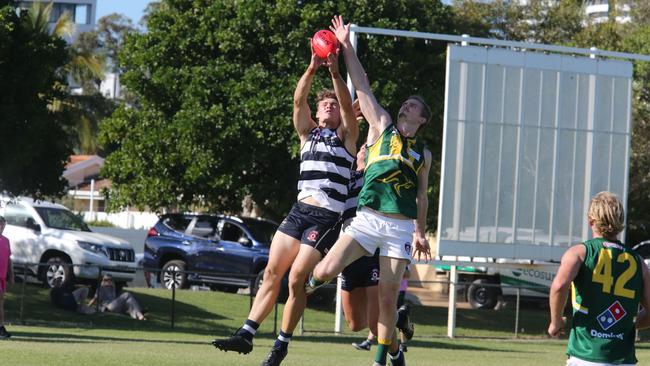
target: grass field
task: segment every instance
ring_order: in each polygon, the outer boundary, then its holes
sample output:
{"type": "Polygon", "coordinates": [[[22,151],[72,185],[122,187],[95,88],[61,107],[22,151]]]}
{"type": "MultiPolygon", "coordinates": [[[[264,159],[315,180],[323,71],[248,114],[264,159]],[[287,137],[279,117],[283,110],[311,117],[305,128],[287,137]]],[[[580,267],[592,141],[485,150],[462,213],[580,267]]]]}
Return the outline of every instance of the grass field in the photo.
{"type": "MultiPolygon", "coordinates": [[[[266,355],[273,342],[273,313],[261,327],[252,354],[244,355],[216,351],[209,343],[216,336],[225,336],[240,326],[248,311],[249,299],[245,296],[215,292],[181,291],[177,293],[175,329],[170,329],[171,293],[165,290],[130,289],[149,310],[149,320],[140,323],[127,317],[113,314],[78,315],[57,310],[50,307],[47,290],[27,285],[24,306],[24,325],[19,325],[20,287],[16,286],[8,296],[6,306],[9,330],[15,335],[10,341],[0,342],[0,365],[7,365],[195,365],[259,365],[266,355]]],[[[446,308],[414,307],[412,315],[416,326],[416,337],[408,344],[407,365],[489,365],[510,366],[530,364],[543,365],[563,365],[566,340],[551,340],[544,337],[547,315],[544,309],[524,309],[520,316],[520,325],[524,330],[519,339],[513,339],[514,312],[510,310],[488,311],[460,310],[458,316],[458,339],[446,339],[446,308]]],[[[350,346],[351,342],[361,340],[366,334],[354,334],[348,331],[340,335],[333,334],[333,315],[330,308],[310,309],[305,314],[305,332],[301,336],[298,329],[290,346],[290,354],[282,365],[371,365],[374,352],[356,351],[350,346]]],[[[639,365],[650,364],[650,343],[639,343],[638,350],[639,365]]]]}

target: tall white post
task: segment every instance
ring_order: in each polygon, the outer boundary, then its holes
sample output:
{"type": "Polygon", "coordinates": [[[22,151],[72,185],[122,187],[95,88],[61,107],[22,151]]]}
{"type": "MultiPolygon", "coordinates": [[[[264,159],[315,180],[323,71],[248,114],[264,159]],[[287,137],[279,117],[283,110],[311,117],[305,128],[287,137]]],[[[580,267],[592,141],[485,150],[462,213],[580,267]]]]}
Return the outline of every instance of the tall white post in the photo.
{"type": "Polygon", "coordinates": [[[336,299],[335,322],[335,330],[334,328],[335,333],[340,334],[342,331],[342,322],[343,324],[342,317],[343,319],[342,312],[342,279],[340,273],[337,280],[336,299]]]}
{"type": "Polygon", "coordinates": [[[450,338],[455,338],[456,313],[456,295],[457,291],[456,288],[458,279],[457,268],[456,266],[451,266],[450,277],[449,295],[448,316],[448,325],[447,336],[450,338]]]}
{"type": "Polygon", "coordinates": [[[94,214],[94,188],[95,180],[93,179],[91,179],[90,188],[90,200],[89,207],[90,205],[89,212],[90,220],[94,220],[95,219],[94,214]]]}

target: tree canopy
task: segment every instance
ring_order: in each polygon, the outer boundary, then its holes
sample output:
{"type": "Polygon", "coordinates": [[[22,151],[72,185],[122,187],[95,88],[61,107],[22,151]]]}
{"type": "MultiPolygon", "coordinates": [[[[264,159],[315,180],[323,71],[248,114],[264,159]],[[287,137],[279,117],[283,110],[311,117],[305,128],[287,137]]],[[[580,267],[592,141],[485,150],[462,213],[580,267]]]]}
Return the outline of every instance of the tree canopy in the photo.
{"type": "MultiPolygon", "coordinates": [[[[295,200],[298,163],[298,141],[291,123],[292,94],[296,83],[309,61],[308,37],[319,29],[327,28],[333,14],[342,14],[345,20],[362,26],[477,36],[647,53],[647,15],[641,11],[632,12],[636,23],[621,25],[611,21],[594,25],[586,19],[581,0],[562,0],[556,3],[534,0],[524,6],[507,1],[484,2],[457,0],[452,7],[432,0],[324,1],[306,0],[252,1],[164,0],[157,5],[148,8],[145,22],[148,32],[129,34],[119,55],[119,65],[124,72],[123,83],[133,95],[135,102],[121,107],[102,125],[101,138],[109,152],[104,172],[114,183],[111,199],[111,207],[138,206],[160,210],[198,205],[220,211],[239,212],[243,197],[249,196],[261,206],[267,216],[280,218],[295,200]]],[[[445,43],[393,37],[359,35],[358,52],[379,102],[394,114],[403,99],[413,93],[421,94],[430,102],[433,112],[432,125],[422,133],[434,155],[429,188],[431,202],[428,219],[429,227],[434,228],[439,180],[443,109],[444,105],[445,43]]],[[[647,63],[635,63],[634,131],[630,175],[629,227],[650,227],[650,194],[650,167],[647,147],[650,143],[647,63]]],[[[327,74],[319,72],[312,91],[331,85],[327,74]]]]}
{"type": "Polygon", "coordinates": [[[71,142],[64,129],[67,124],[66,113],[55,112],[54,104],[66,95],[66,83],[63,68],[70,58],[64,41],[58,37],[36,29],[28,16],[27,12],[22,11],[18,13],[12,1],[0,1],[0,108],[0,135],[2,139],[0,146],[0,190],[16,195],[24,194],[33,196],[58,195],[64,191],[65,184],[62,174],[66,162],[71,152],[71,142]]]}
{"type": "MultiPolygon", "coordinates": [[[[241,2],[222,0],[166,0],[147,16],[147,33],[128,35],[120,58],[124,84],[138,99],[137,107],[122,106],[102,126],[101,139],[112,152],[107,158],[104,173],[114,182],[110,200],[114,208],[130,205],[159,209],[199,205],[221,211],[239,212],[243,197],[250,195],[269,217],[281,217],[295,201],[299,142],[291,123],[292,97],[296,82],[308,65],[310,52],[308,38],[318,30],[328,28],[333,14],[343,14],[346,20],[365,26],[443,33],[451,31],[451,15],[449,8],[436,1],[387,0],[367,2],[278,1],[272,2],[258,0],[241,2]]],[[[434,112],[433,126],[423,134],[432,151],[440,151],[444,87],[444,43],[389,37],[361,37],[358,51],[380,103],[393,113],[408,95],[419,93],[429,100],[434,112]]],[[[317,76],[312,91],[331,86],[328,75],[322,70],[317,76]]],[[[431,189],[436,190],[438,180],[432,172],[431,189]]],[[[429,213],[433,221],[436,209],[429,213]]]]}

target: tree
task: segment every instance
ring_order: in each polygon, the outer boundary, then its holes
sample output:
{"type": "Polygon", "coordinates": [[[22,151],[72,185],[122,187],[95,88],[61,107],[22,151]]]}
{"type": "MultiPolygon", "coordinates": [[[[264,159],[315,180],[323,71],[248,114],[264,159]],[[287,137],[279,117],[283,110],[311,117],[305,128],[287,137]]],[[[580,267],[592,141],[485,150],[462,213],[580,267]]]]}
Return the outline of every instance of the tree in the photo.
{"type": "Polygon", "coordinates": [[[646,0],[632,0],[630,7],[630,11],[633,25],[644,26],[650,25],[650,1],[646,0]]]}
{"type": "MultiPolygon", "coordinates": [[[[364,26],[446,33],[451,25],[449,8],[436,1],[418,1],[330,2],[285,0],[271,3],[259,0],[242,2],[197,0],[191,1],[169,0],[163,2],[147,19],[148,33],[128,35],[119,60],[125,71],[123,82],[139,99],[139,108],[120,107],[102,127],[102,141],[114,151],[107,157],[104,174],[112,180],[111,202],[114,208],[130,205],[147,206],[156,209],[202,205],[221,211],[239,212],[243,196],[251,195],[269,217],[282,217],[295,200],[298,168],[298,142],[291,123],[291,98],[298,78],[307,66],[309,58],[308,37],[318,29],[327,28],[333,14],[345,14],[347,19],[364,26]]],[[[445,43],[389,37],[360,37],[359,52],[380,103],[394,113],[404,98],[413,93],[422,94],[432,105],[435,117],[425,136],[433,152],[440,152],[444,86],[445,43]]],[[[331,85],[325,72],[320,71],[313,90],[331,85]]],[[[435,176],[431,178],[432,190],[437,190],[438,180],[435,176]]],[[[431,209],[431,221],[435,219],[436,210],[431,209]]]]}
{"type": "Polygon", "coordinates": [[[61,175],[71,151],[71,142],[64,130],[66,126],[66,114],[53,111],[55,102],[65,96],[66,81],[63,69],[69,58],[65,42],[60,38],[41,31],[25,11],[21,11],[19,16],[12,2],[3,1],[0,10],[0,98],[0,135],[2,139],[0,146],[0,190],[15,195],[25,194],[40,197],[46,195],[61,195],[66,185],[61,175]]]}
{"type": "Polygon", "coordinates": [[[130,19],[119,14],[110,14],[99,19],[94,30],[80,34],[71,47],[71,52],[81,61],[88,60],[92,62],[76,62],[77,67],[70,68],[73,79],[82,87],[82,95],[70,95],[68,99],[75,122],[75,131],[78,142],[74,149],[79,153],[86,154],[96,154],[101,152],[97,139],[100,122],[114,111],[116,107],[116,103],[100,94],[99,87],[105,70],[116,73],[120,72],[117,54],[123,43],[124,37],[135,30],[130,19]]]}
{"type": "Polygon", "coordinates": [[[453,7],[458,27],[462,32],[475,36],[489,36],[495,38],[519,41],[553,44],[567,44],[575,34],[581,31],[586,21],[581,1],[573,0],[561,0],[556,2],[543,0],[531,0],[523,4],[516,1],[497,0],[490,2],[480,2],[473,0],[456,0],[453,7]]]}
{"type": "Polygon", "coordinates": [[[147,26],[148,20],[150,16],[160,8],[160,2],[158,1],[152,1],[147,4],[147,5],[143,12],[143,15],[141,19],[140,19],[138,23],[141,27],[146,28],[147,26]]]}
{"type": "Polygon", "coordinates": [[[117,54],[122,47],[126,35],[136,31],[131,19],[120,14],[113,13],[102,17],[97,21],[97,25],[95,29],[91,31],[82,33],[75,42],[76,46],[81,49],[98,54],[106,63],[107,69],[112,72],[120,72],[119,60],[117,54]]]}
{"type": "MultiPolygon", "coordinates": [[[[634,67],[633,96],[633,132],[631,140],[632,153],[630,159],[629,195],[628,200],[628,223],[626,240],[631,243],[637,243],[642,240],[647,240],[650,229],[650,108],[650,62],[636,61],[634,67]]],[[[637,28],[623,40],[622,49],[627,52],[650,55],[650,25],[645,25],[637,28]]]]}

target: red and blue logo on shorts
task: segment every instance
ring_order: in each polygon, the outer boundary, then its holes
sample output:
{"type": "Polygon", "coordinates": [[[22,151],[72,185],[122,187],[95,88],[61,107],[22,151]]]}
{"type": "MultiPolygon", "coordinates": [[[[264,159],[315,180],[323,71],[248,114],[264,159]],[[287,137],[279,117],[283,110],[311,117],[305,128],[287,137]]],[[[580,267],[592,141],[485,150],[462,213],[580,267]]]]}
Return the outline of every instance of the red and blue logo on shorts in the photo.
{"type": "Polygon", "coordinates": [[[626,313],[622,305],[617,301],[616,301],[600,314],[598,315],[597,320],[603,330],[607,330],[610,328],[626,315],[626,313]]]}
{"type": "Polygon", "coordinates": [[[319,234],[319,232],[315,230],[313,230],[308,234],[307,239],[312,242],[316,242],[318,238],[319,234]]]}

